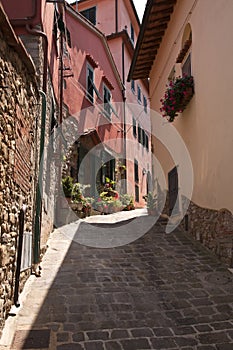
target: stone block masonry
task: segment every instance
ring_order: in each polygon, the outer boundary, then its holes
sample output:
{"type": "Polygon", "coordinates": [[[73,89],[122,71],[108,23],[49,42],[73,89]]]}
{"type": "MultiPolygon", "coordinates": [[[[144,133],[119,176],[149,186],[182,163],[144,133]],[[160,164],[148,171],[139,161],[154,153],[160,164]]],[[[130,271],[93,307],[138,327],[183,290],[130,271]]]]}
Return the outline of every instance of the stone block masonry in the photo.
{"type": "MultiPolygon", "coordinates": [[[[37,85],[35,78],[35,69],[33,64],[26,52],[21,43],[16,37],[1,7],[0,8],[0,95],[0,311],[0,334],[5,320],[13,302],[17,249],[18,227],[18,217],[19,211],[23,204],[27,205],[25,221],[25,231],[32,231],[32,224],[33,220],[32,209],[34,194],[34,171],[33,160],[35,149],[35,144],[34,139],[36,118],[40,115],[38,109],[39,95],[37,85]]],[[[24,271],[21,276],[20,291],[26,279],[30,271],[24,271]]]]}
{"type": "MultiPolygon", "coordinates": [[[[188,217],[188,231],[192,236],[195,240],[199,241],[206,247],[216,254],[221,261],[225,263],[231,268],[233,265],[233,216],[231,212],[227,209],[215,210],[200,207],[191,201],[187,213],[188,217]]],[[[183,229],[186,229],[185,226],[185,220],[183,220],[182,225],[183,229]]]]}

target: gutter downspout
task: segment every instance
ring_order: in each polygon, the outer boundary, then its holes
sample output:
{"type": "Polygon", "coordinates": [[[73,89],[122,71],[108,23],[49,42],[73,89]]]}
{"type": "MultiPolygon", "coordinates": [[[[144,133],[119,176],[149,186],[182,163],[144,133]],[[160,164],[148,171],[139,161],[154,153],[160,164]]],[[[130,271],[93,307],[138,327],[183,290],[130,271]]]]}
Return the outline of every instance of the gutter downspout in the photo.
{"type": "Polygon", "coordinates": [[[46,94],[47,88],[47,78],[48,60],[48,39],[46,33],[43,32],[34,28],[30,28],[32,27],[28,24],[26,26],[26,30],[31,34],[37,36],[39,36],[43,38],[44,45],[43,46],[44,55],[43,72],[43,78],[42,89],[45,94],[46,94]]]}
{"type": "MultiPolygon", "coordinates": [[[[126,167],[125,176],[125,180],[127,179],[127,170],[126,147],[126,104],[125,85],[125,45],[123,40],[122,42],[122,78],[123,88],[122,92],[123,98],[123,137],[123,150],[124,164],[126,167]]],[[[125,193],[127,193],[127,181],[125,181],[124,189],[125,193]]]]}
{"type": "Polygon", "coordinates": [[[46,96],[44,92],[40,90],[39,92],[42,98],[41,122],[40,148],[39,159],[39,173],[38,180],[36,188],[36,201],[35,199],[36,205],[35,225],[34,248],[34,264],[38,264],[39,263],[40,253],[40,247],[41,225],[41,213],[42,205],[43,183],[43,175],[44,151],[45,135],[46,113],[46,96]]]}
{"type": "Polygon", "coordinates": [[[23,205],[22,209],[20,210],[19,217],[19,230],[18,241],[17,256],[17,260],[15,278],[14,297],[14,303],[16,307],[19,307],[20,305],[18,298],[19,296],[20,274],[21,270],[21,266],[22,250],[23,244],[24,226],[24,222],[26,209],[26,205],[23,205]]]}
{"type": "MultiPolygon", "coordinates": [[[[60,84],[59,89],[60,89],[59,94],[59,121],[60,135],[58,141],[58,152],[61,156],[62,152],[62,145],[61,138],[62,132],[63,112],[63,90],[64,84],[63,69],[64,71],[63,62],[63,34],[61,30],[60,32],[60,56],[59,71],[60,69],[59,80],[60,84]]],[[[61,204],[62,190],[61,186],[62,176],[62,166],[60,162],[59,161],[58,168],[58,173],[57,182],[58,188],[56,206],[56,221],[57,225],[60,225],[60,212],[61,204]]]]}
{"type": "Polygon", "coordinates": [[[115,32],[118,33],[118,0],[115,0],[115,32]]]}

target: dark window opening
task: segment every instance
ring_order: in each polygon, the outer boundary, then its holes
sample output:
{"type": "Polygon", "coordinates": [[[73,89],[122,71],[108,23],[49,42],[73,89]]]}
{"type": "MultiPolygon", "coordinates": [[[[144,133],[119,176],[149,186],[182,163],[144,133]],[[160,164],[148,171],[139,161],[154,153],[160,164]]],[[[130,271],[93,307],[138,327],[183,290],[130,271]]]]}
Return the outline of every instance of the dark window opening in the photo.
{"type": "Polygon", "coordinates": [[[193,75],[191,73],[191,54],[189,54],[187,58],[182,67],[182,74],[183,78],[185,76],[189,76],[193,75]]]}
{"type": "Polygon", "coordinates": [[[131,89],[134,94],[135,92],[135,81],[133,80],[131,80],[131,89]]]}
{"type": "Polygon", "coordinates": [[[131,24],[130,28],[131,26],[131,34],[130,37],[133,44],[134,42],[134,29],[132,23],[131,24]]]}
{"type": "Polygon", "coordinates": [[[139,124],[138,125],[138,142],[141,143],[141,128],[139,124]]]}
{"type": "Polygon", "coordinates": [[[146,140],[145,145],[148,152],[149,150],[149,138],[147,134],[144,136],[146,136],[146,140]]]}
{"type": "Polygon", "coordinates": [[[143,100],[144,110],[146,114],[147,112],[147,100],[145,96],[143,96],[143,100]]]}
{"type": "Polygon", "coordinates": [[[89,100],[93,103],[94,101],[94,73],[93,69],[89,66],[87,68],[87,90],[88,94],[87,96],[89,100]]]}
{"type": "Polygon", "coordinates": [[[93,7],[82,11],[80,11],[81,14],[93,24],[96,25],[96,7],[93,7]]]}
{"type": "Polygon", "coordinates": [[[71,49],[71,37],[70,32],[66,27],[66,31],[67,43],[68,45],[71,49]]]}
{"type": "Polygon", "coordinates": [[[108,91],[107,87],[104,86],[104,111],[105,111],[107,116],[110,117],[111,113],[111,106],[110,102],[111,98],[111,94],[109,90],[108,91]]]}
{"type": "Polygon", "coordinates": [[[137,125],[136,120],[133,116],[133,135],[136,139],[137,135],[137,125]]]}
{"type": "Polygon", "coordinates": [[[135,185],[135,201],[138,202],[139,202],[139,186],[137,185],[135,185]]]}
{"type": "Polygon", "coordinates": [[[140,86],[137,86],[137,98],[140,103],[141,101],[141,90],[140,86]]]}
{"type": "Polygon", "coordinates": [[[139,173],[138,166],[138,162],[135,158],[134,163],[134,174],[135,182],[137,182],[138,184],[139,180],[139,173]]]}
{"type": "Polygon", "coordinates": [[[145,148],[146,144],[146,135],[144,130],[142,128],[142,144],[145,148]]]}
{"type": "MultiPolygon", "coordinates": [[[[111,180],[114,181],[115,181],[115,163],[116,165],[115,159],[111,159],[110,161],[106,162],[102,168],[102,181],[104,185],[106,181],[106,177],[111,180]]],[[[112,187],[114,187],[113,184],[112,187]]]]}

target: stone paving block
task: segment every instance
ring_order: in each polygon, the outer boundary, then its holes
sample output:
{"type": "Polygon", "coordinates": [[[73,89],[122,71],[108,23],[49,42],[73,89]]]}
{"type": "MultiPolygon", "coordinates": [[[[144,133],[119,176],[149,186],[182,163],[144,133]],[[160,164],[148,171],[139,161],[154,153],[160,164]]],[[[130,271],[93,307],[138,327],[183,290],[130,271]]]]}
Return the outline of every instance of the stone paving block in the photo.
{"type": "Polygon", "coordinates": [[[179,347],[190,346],[194,347],[198,344],[197,340],[191,337],[177,337],[173,339],[175,340],[175,341],[179,347]]]}
{"type": "Polygon", "coordinates": [[[175,335],[183,335],[192,334],[196,333],[196,329],[195,331],[194,327],[190,326],[186,326],[182,327],[173,327],[172,330],[173,331],[175,335]]]}
{"type": "Polygon", "coordinates": [[[118,339],[129,338],[130,336],[128,330],[118,329],[114,330],[112,330],[111,335],[110,334],[111,339],[118,339]]]}
{"type": "Polygon", "coordinates": [[[226,332],[211,332],[213,333],[200,334],[199,337],[198,337],[201,344],[213,344],[226,343],[230,341],[230,339],[227,335],[226,332]]]}
{"type": "Polygon", "coordinates": [[[31,330],[29,331],[25,330],[16,331],[12,346],[12,349],[39,349],[48,348],[50,343],[50,330],[49,330],[43,329],[45,330],[31,330]]]}
{"type": "Polygon", "coordinates": [[[151,349],[151,347],[149,343],[148,339],[142,338],[135,338],[133,339],[121,340],[120,343],[122,346],[124,350],[130,350],[147,349],[151,349]]]}
{"type": "Polygon", "coordinates": [[[87,336],[89,340],[108,340],[109,338],[109,332],[107,331],[93,331],[89,332],[86,332],[87,336]]]}
{"type": "Polygon", "coordinates": [[[105,345],[106,350],[122,350],[122,347],[119,342],[113,341],[108,341],[110,342],[106,342],[105,345]]]}
{"type": "Polygon", "coordinates": [[[167,337],[171,336],[169,337],[173,336],[173,335],[172,331],[168,328],[153,328],[153,331],[156,337],[164,337],[169,336],[167,337]]]}
{"type": "Polygon", "coordinates": [[[151,329],[147,328],[141,328],[137,329],[131,329],[131,332],[132,336],[137,338],[138,337],[153,337],[154,335],[151,329]]]}
{"type": "Polygon", "coordinates": [[[223,344],[219,344],[216,346],[217,350],[232,350],[233,348],[233,342],[231,343],[223,344]]]}
{"type": "Polygon", "coordinates": [[[195,318],[187,317],[183,317],[185,318],[180,318],[176,319],[176,325],[180,326],[183,325],[193,325],[197,323],[199,323],[195,318]]]}
{"type": "Polygon", "coordinates": [[[85,342],[83,343],[84,347],[85,350],[104,350],[104,346],[102,342],[96,341],[92,341],[94,342],[85,342]]]}
{"type": "Polygon", "coordinates": [[[198,332],[208,332],[212,331],[212,327],[211,326],[206,324],[201,324],[203,325],[195,325],[195,329],[196,328],[198,332]]]}
{"type": "Polygon", "coordinates": [[[84,349],[80,344],[72,343],[68,343],[70,344],[66,344],[58,345],[56,348],[56,350],[84,350],[84,349]]]}
{"type": "Polygon", "coordinates": [[[152,344],[153,348],[158,349],[170,349],[177,348],[177,344],[175,343],[174,338],[170,337],[171,338],[165,337],[167,338],[160,337],[162,338],[151,338],[150,340],[152,344]]]}
{"type": "Polygon", "coordinates": [[[63,332],[61,333],[57,333],[57,341],[60,342],[67,342],[69,338],[69,333],[67,332],[63,332]]]}
{"type": "Polygon", "coordinates": [[[79,333],[74,333],[72,334],[72,338],[73,342],[81,342],[85,340],[85,336],[83,332],[77,332],[79,333]]]}
{"type": "Polygon", "coordinates": [[[213,327],[216,330],[233,329],[233,324],[229,322],[215,322],[217,323],[212,323],[210,324],[212,328],[213,327]]]}

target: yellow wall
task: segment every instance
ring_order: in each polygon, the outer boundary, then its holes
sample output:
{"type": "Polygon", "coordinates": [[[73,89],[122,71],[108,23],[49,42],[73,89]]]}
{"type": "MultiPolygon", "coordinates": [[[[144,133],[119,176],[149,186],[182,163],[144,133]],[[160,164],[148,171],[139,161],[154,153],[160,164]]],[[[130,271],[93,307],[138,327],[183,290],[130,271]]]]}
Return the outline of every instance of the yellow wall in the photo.
{"type": "MultiPolygon", "coordinates": [[[[176,6],[150,74],[150,86],[151,108],[158,112],[161,105],[160,100],[163,96],[169,74],[181,49],[183,32],[186,24],[190,23],[192,30],[192,44],[191,48],[192,60],[192,72],[195,84],[195,94],[185,111],[173,123],[183,138],[191,156],[194,170],[194,188],[192,200],[197,204],[201,206],[214,209],[227,208],[233,211],[233,159],[232,155],[233,147],[233,43],[232,39],[233,27],[233,0],[220,0],[216,1],[210,0],[179,0],[176,6]]],[[[174,166],[168,152],[154,139],[154,146],[155,154],[161,162],[166,176],[169,170],[174,166]]],[[[156,130],[156,120],[152,117],[152,135],[156,130]]],[[[176,63],[176,76],[180,74],[181,65],[176,63]]]]}

